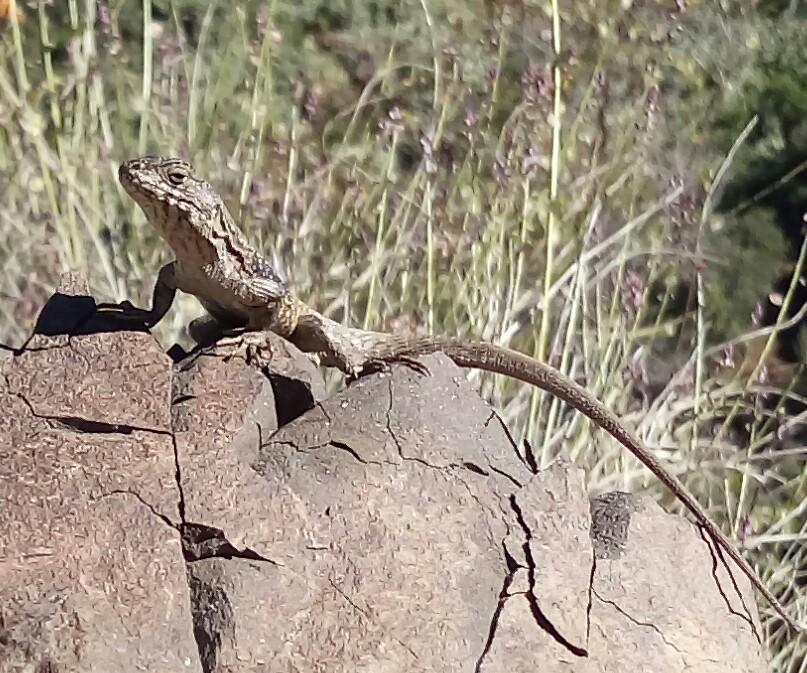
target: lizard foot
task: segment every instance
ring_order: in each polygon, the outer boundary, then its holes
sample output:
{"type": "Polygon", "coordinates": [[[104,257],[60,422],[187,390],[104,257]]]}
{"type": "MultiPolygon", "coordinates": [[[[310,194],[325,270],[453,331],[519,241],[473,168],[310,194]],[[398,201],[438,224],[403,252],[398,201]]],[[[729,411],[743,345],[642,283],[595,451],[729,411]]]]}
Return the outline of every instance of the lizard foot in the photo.
{"type": "Polygon", "coordinates": [[[394,361],[406,366],[415,372],[423,376],[430,376],[431,373],[428,367],[414,358],[403,355],[396,358],[394,361]]]}
{"type": "Polygon", "coordinates": [[[250,332],[241,335],[221,338],[215,344],[216,353],[222,355],[225,362],[239,356],[248,364],[254,364],[261,368],[266,367],[272,360],[272,348],[266,334],[258,332],[250,332]]]}
{"type": "Polygon", "coordinates": [[[415,359],[402,354],[391,359],[371,359],[364,363],[362,369],[365,371],[376,371],[389,372],[392,364],[400,364],[405,366],[417,373],[423,376],[428,376],[431,374],[429,368],[415,359]]]}

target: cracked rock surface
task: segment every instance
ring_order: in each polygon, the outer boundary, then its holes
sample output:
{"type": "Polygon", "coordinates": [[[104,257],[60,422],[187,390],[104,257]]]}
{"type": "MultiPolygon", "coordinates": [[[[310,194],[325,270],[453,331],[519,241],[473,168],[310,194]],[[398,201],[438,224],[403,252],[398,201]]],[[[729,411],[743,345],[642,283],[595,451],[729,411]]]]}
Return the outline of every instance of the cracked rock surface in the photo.
{"type": "Polygon", "coordinates": [[[0,671],[201,671],[192,628],[192,617],[180,533],[172,524],[180,519],[170,412],[171,363],[148,333],[98,333],[70,337],[37,334],[21,354],[3,359],[0,383],[0,602],[0,671]]]}
{"type": "Polygon", "coordinates": [[[428,378],[406,366],[363,378],[327,399],[317,369],[291,346],[272,337],[272,360],[265,369],[215,352],[171,362],[147,332],[104,331],[80,282],[69,279],[43,312],[36,334],[21,352],[0,361],[0,500],[0,671],[190,671],[194,672],[501,671],[764,671],[756,607],[747,581],[735,567],[729,569],[696,527],[643,499],[612,493],[589,502],[581,470],[560,462],[536,474],[530,457],[468,383],[463,372],[441,354],[422,358],[428,378]]]}

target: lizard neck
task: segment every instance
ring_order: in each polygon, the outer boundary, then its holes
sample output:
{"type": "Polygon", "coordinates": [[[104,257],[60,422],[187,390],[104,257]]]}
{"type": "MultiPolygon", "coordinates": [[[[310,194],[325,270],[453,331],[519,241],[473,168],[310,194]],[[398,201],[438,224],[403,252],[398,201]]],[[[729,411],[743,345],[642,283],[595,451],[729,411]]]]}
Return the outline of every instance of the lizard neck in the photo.
{"type": "Polygon", "coordinates": [[[177,259],[187,264],[191,260],[194,266],[201,267],[214,264],[229,275],[243,277],[251,274],[257,257],[257,252],[250,244],[235,223],[231,215],[222,204],[207,212],[196,210],[173,217],[160,218],[154,226],[173,251],[177,259]]]}
{"type": "Polygon", "coordinates": [[[207,226],[196,227],[196,232],[213,250],[216,262],[230,272],[240,276],[248,276],[254,273],[255,264],[259,257],[257,252],[238,227],[226,207],[220,204],[213,217],[209,218],[207,226]]]}

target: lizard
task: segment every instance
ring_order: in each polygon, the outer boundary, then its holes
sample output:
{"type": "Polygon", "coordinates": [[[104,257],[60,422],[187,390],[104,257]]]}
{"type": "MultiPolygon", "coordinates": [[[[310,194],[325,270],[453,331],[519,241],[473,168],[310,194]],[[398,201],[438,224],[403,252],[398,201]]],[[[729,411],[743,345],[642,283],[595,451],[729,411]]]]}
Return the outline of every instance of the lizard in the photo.
{"type": "Polygon", "coordinates": [[[727,537],[678,478],[667,470],[615,413],[582,386],[548,364],[514,350],[490,343],[445,336],[404,336],[349,327],[327,318],[296,297],[268,260],[251,245],[237,225],[218,192],[183,159],[148,156],[127,160],[119,166],[118,179],[124,190],[136,202],[151,225],[172,250],[176,258],[161,268],[153,292],[151,309],[138,309],[127,301],[117,304],[99,304],[100,309],[114,308],[152,328],[168,311],[178,290],[196,296],[209,315],[188,327],[194,340],[209,339],[211,330],[253,332],[272,331],[293,343],[303,352],[317,354],[322,365],[335,367],[352,376],[359,375],[372,364],[396,362],[440,351],[460,366],[480,369],[515,378],[557,396],[620,442],[666,486],[737,565],[788,626],[797,631],[802,630],[727,537]]]}

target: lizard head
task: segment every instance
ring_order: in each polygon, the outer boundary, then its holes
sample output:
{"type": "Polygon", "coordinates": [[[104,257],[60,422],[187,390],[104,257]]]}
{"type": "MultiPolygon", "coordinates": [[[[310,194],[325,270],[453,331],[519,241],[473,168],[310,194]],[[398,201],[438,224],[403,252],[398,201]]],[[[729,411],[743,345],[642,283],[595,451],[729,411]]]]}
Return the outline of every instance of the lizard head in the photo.
{"type": "Polygon", "coordinates": [[[154,155],[128,160],[120,165],[118,173],[119,181],[127,193],[137,202],[149,221],[172,247],[177,235],[186,237],[193,232],[204,235],[213,219],[221,216],[221,212],[225,207],[219,195],[209,183],[195,175],[189,163],[177,158],[165,158],[154,155]]]}

